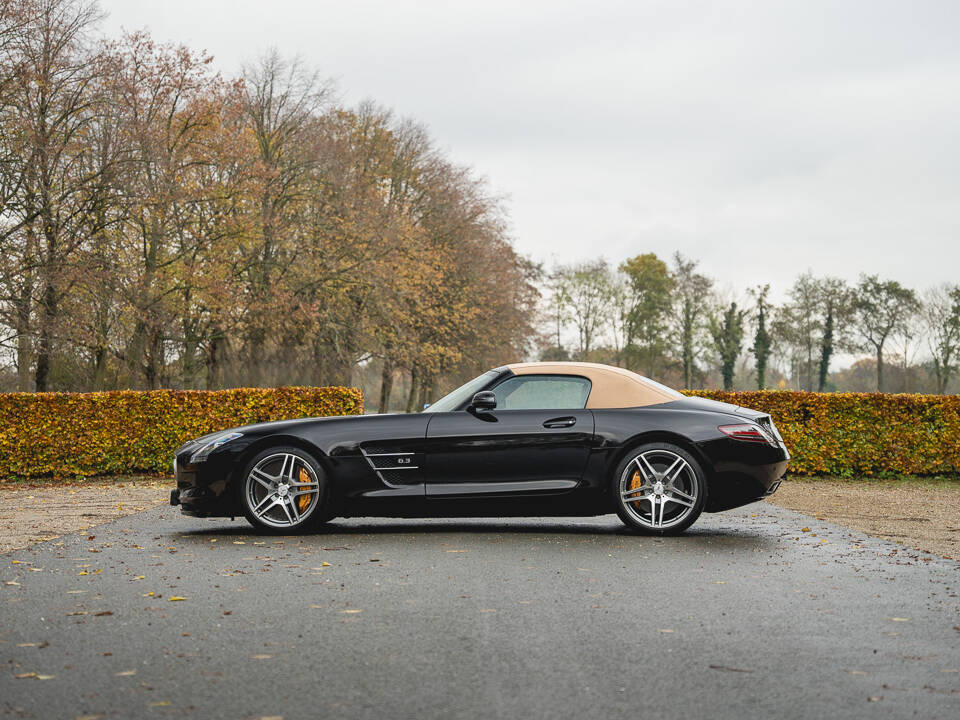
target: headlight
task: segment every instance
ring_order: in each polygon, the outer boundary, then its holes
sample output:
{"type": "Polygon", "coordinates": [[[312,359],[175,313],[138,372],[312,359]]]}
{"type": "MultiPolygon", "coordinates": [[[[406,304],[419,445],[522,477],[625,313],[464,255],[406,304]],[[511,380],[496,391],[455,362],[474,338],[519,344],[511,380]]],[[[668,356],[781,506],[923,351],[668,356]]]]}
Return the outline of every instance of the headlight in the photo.
{"type": "Polygon", "coordinates": [[[228,442],[236,439],[242,437],[242,433],[236,432],[229,432],[214,437],[208,441],[192,454],[189,463],[194,464],[205,461],[211,452],[228,442]]]}

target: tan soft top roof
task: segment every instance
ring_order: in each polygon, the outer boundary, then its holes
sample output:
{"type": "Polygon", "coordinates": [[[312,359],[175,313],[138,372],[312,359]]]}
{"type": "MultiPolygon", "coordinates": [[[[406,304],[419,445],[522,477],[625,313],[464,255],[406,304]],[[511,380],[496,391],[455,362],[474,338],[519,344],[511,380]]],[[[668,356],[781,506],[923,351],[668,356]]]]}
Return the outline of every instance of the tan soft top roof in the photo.
{"type": "Polygon", "coordinates": [[[636,407],[653,405],[672,401],[680,397],[679,393],[656,383],[640,375],[622,368],[594,363],[574,362],[530,362],[511,364],[505,366],[516,375],[547,374],[583,376],[591,381],[591,391],[587,401],[586,407],[591,409],[636,407]]]}

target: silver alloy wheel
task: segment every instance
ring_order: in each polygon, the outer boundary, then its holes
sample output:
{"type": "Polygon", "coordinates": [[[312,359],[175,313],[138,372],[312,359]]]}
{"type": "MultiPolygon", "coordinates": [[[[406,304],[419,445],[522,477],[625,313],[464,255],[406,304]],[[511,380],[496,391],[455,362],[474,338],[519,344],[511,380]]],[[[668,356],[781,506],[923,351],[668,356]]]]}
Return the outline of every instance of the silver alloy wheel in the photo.
{"type": "Polygon", "coordinates": [[[683,522],[693,511],[698,499],[699,483],[695,471],[683,457],[667,449],[651,449],[638,454],[624,469],[618,486],[623,506],[633,519],[644,527],[660,530],[670,528],[683,522]]]}
{"type": "Polygon", "coordinates": [[[291,453],[283,452],[269,455],[258,462],[250,471],[246,479],[244,493],[249,510],[258,521],[273,528],[295,527],[300,525],[313,514],[319,504],[320,485],[315,470],[303,458],[291,453]]]}

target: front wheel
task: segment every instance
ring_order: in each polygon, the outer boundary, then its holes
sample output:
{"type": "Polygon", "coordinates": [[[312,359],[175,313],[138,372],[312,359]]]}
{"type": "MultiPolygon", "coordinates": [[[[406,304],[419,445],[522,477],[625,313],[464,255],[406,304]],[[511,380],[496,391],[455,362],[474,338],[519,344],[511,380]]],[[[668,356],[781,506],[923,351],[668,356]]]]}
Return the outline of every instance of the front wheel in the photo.
{"type": "Polygon", "coordinates": [[[651,535],[673,535],[681,533],[693,524],[702,512],[706,498],[705,476],[699,464],[686,450],[668,443],[648,443],[631,450],[619,465],[612,480],[616,512],[625,524],[641,533],[651,535]]]}
{"type": "Polygon", "coordinates": [[[280,447],[265,450],[254,457],[246,467],[240,486],[242,508],[249,522],[256,528],[273,533],[287,532],[294,533],[307,529],[322,520],[321,505],[324,498],[325,482],[323,471],[316,460],[300,449],[291,447],[280,447]]]}

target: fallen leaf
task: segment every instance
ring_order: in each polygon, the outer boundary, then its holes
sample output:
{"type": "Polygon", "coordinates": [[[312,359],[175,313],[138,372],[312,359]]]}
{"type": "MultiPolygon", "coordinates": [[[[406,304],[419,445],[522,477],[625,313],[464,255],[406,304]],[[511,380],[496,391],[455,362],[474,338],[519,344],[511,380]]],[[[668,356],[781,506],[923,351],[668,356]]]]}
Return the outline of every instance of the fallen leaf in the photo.
{"type": "Polygon", "coordinates": [[[35,677],[39,680],[47,680],[55,678],[55,675],[43,675],[39,674],[35,677]]]}
{"type": "Polygon", "coordinates": [[[808,527],[803,527],[802,529],[801,527],[801,532],[810,532],[810,528],[808,527]]]}
{"type": "Polygon", "coordinates": [[[169,602],[183,601],[187,600],[187,598],[182,596],[171,595],[168,599],[169,602]]]}
{"type": "Polygon", "coordinates": [[[890,617],[889,620],[897,622],[908,622],[909,620],[908,618],[900,617],[890,617]]]}
{"type": "Polygon", "coordinates": [[[95,617],[109,616],[114,615],[112,611],[107,610],[105,611],[101,611],[94,614],[95,617]]]}
{"type": "Polygon", "coordinates": [[[341,613],[346,614],[356,614],[364,612],[360,609],[346,609],[341,611],[341,613]]]}
{"type": "Polygon", "coordinates": [[[321,566],[324,567],[329,567],[333,565],[325,561],[322,561],[321,566]]]}
{"type": "Polygon", "coordinates": [[[20,679],[35,678],[38,674],[35,672],[30,672],[26,673],[23,673],[15,675],[15,679],[20,679]]]}
{"type": "Polygon", "coordinates": [[[121,677],[132,676],[136,674],[136,670],[126,670],[128,671],[123,671],[115,673],[115,676],[121,677]]]}

